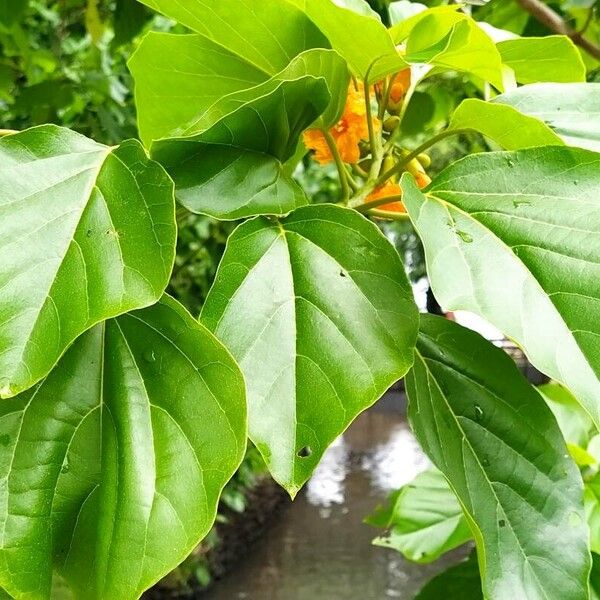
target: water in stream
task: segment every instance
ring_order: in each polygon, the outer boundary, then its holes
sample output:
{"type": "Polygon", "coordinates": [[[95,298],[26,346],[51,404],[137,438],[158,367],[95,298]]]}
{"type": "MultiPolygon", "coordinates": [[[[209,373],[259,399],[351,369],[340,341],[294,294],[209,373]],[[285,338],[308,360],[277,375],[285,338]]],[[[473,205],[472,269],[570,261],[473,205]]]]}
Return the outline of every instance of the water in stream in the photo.
{"type": "Polygon", "coordinates": [[[263,538],[250,549],[250,554],[222,581],[216,584],[206,598],[212,600],[382,600],[390,598],[409,600],[432,575],[466,553],[461,550],[445,557],[444,562],[426,566],[410,563],[393,551],[373,546],[371,541],[378,531],[362,523],[363,518],[393,490],[410,481],[429,464],[403,417],[405,396],[401,392],[389,394],[372,409],[361,415],[343,436],[329,449],[313,477],[293,504],[282,512],[263,538]]]}

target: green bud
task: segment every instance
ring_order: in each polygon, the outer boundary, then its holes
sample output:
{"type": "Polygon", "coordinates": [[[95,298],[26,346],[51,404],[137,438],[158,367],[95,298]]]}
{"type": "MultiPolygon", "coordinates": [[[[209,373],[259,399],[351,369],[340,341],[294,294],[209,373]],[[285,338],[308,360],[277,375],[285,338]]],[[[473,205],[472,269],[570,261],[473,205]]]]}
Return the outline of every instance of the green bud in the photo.
{"type": "Polygon", "coordinates": [[[384,131],[390,133],[396,130],[400,123],[400,118],[397,116],[392,116],[388,118],[383,122],[383,127],[384,131]]]}

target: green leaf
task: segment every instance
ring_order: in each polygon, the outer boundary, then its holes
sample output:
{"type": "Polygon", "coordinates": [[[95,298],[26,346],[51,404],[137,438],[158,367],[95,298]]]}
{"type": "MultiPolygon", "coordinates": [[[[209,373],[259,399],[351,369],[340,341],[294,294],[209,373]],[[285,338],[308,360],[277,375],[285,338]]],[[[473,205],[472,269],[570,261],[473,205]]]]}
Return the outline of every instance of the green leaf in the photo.
{"type": "Polygon", "coordinates": [[[53,371],[38,386],[0,405],[0,481],[3,492],[0,510],[0,585],[18,598],[49,598],[53,567],[67,580],[77,598],[135,600],[142,592],[180,563],[211,528],[222,488],[240,463],[245,451],[246,418],[243,379],[233,359],[220,343],[174,300],[165,297],[155,306],[106,321],[78,338],[53,371]]]}
{"type": "Polygon", "coordinates": [[[564,387],[554,382],[538,386],[538,390],[543,396],[552,411],[563,434],[564,439],[568,442],[584,449],[586,448],[595,431],[594,425],[588,413],[584,411],[579,403],[572,393],[564,387]]]}
{"type": "Polygon", "coordinates": [[[430,37],[428,42],[424,44],[426,46],[431,45],[446,36],[454,25],[468,17],[459,10],[460,5],[442,5],[418,12],[396,24],[390,29],[390,33],[395,43],[398,44],[405,41],[416,27],[424,21],[429,23],[430,27],[422,27],[420,35],[425,36],[429,28],[430,37]]]}
{"type": "Polygon", "coordinates": [[[249,415],[249,435],[263,456],[273,476],[293,497],[308,478],[326,449],[359,413],[375,402],[411,365],[418,315],[402,264],[395,250],[376,227],[357,213],[339,206],[307,206],[278,221],[259,218],[244,223],[231,235],[214,284],[203,308],[201,319],[230,350],[247,376],[249,415]]]}
{"type": "MultiPolygon", "coordinates": [[[[195,42],[201,37],[215,53],[220,54],[219,60],[229,61],[233,55],[240,61],[240,67],[246,71],[257,70],[267,75],[273,75],[285,68],[295,56],[310,48],[328,48],[326,38],[304,14],[285,0],[262,0],[258,2],[243,0],[196,0],[192,3],[175,0],[140,0],[144,4],[184,25],[200,36],[189,36],[195,42]]],[[[209,87],[197,80],[194,85],[201,88],[209,87]]],[[[170,59],[179,60],[174,54],[170,59]]],[[[188,36],[174,36],[180,38],[188,36]]]]}
{"type": "Polygon", "coordinates": [[[168,282],[174,258],[176,232],[172,183],[159,165],[149,160],[139,142],[132,140],[112,148],[101,145],[71,131],[48,125],[2,138],[0,144],[0,330],[0,397],[13,396],[31,386],[47,374],[68,346],[84,331],[104,319],[154,303],[160,297],[168,282]]]}
{"type": "Polygon", "coordinates": [[[304,193],[284,169],[283,163],[295,154],[301,133],[321,116],[327,126],[336,121],[343,107],[349,80],[346,63],[333,50],[310,50],[295,58],[284,71],[268,81],[253,88],[229,95],[216,102],[196,121],[181,132],[184,137],[154,142],[151,155],[164,166],[175,181],[177,199],[190,210],[223,219],[234,219],[261,214],[284,214],[307,203],[304,193]]]}
{"type": "Polygon", "coordinates": [[[578,49],[568,37],[559,35],[540,37],[525,37],[502,41],[497,44],[503,62],[514,70],[516,79],[519,83],[554,82],[584,82],[586,78],[586,69],[578,49]]]}
{"type": "Polygon", "coordinates": [[[369,81],[373,83],[386,75],[406,68],[407,64],[399,54],[388,31],[375,14],[362,9],[361,15],[330,0],[289,0],[289,3],[301,8],[318,27],[328,39],[331,45],[347,62],[354,74],[362,79],[369,75],[369,81]]]}
{"type": "Polygon", "coordinates": [[[0,0],[0,24],[6,27],[11,27],[21,19],[25,12],[28,6],[28,0],[0,0]]]}
{"type": "Polygon", "coordinates": [[[582,83],[552,84],[542,83],[524,86],[495,98],[494,102],[511,105],[523,113],[537,118],[545,122],[568,144],[581,147],[600,152],[600,83],[582,83]]]}
{"type": "Polygon", "coordinates": [[[600,555],[593,552],[592,555],[592,569],[590,575],[590,592],[591,590],[590,600],[600,600],[600,555]]]}
{"type": "MultiPolygon", "coordinates": [[[[428,563],[438,559],[441,555],[469,541],[472,537],[470,529],[464,517],[460,504],[441,472],[433,468],[420,474],[409,484],[400,489],[400,493],[395,495],[391,503],[391,513],[385,523],[377,524],[389,530],[389,534],[374,539],[374,545],[393,549],[401,553],[410,560],[422,563],[428,563]]],[[[376,524],[367,518],[366,523],[376,524]]]]}
{"type": "Polygon", "coordinates": [[[600,552],[600,475],[596,474],[591,480],[585,482],[584,496],[584,500],[586,512],[586,518],[590,531],[590,549],[596,553],[600,552]]]}
{"type": "Polygon", "coordinates": [[[521,113],[513,107],[503,104],[494,104],[477,99],[465,99],[453,113],[449,127],[452,129],[471,128],[491,139],[506,150],[516,150],[529,147],[548,145],[559,145],[563,143],[560,137],[547,125],[538,119],[521,113]]]}
{"type": "Polygon", "coordinates": [[[559,429],[551,412],[535,389],[526,380],[508,355],[476,333],[441,317],[422,316],[414,365],[406,379],[409,402],[409,419],[416,436],[435,465],[443,472],[460,501],[476,540],[485,597],[493,598],[526,598],[530,600],[580,600],[587,597],[587,579],[590,567],[587,530],[582,500],[582,482],[578,469],[569,456],[559,429]]]}
{"type": "Polygon", "coordinates": [[[412,63],[425,63],[446,70],[454,70],[471,74],[491,83],[500,90],[504,89],[502,64],[500,55],[493,41],[474,21],[462,13],[448,12],[421,14],[415,17],[422,17],[413,27],[407,40],[405,60],[412,63]]]}
{"type": "Polygon", "coordinates": [[[551,146],[510,152],[495,152],[467,157],[445,169],[423,195],[409,176],[403,177],[404,203],[424,244],[429,277],[436,297],[446,310],[470,310],[483,317],[519,344],[536,367],[571,390],[596,423],[600,423],[600,354],[598,345],[600,338],[600,198],[597,193],[600,186],[600,155],[580,149],[551,146]]]}
{"type": "Polygon", "coordinates": [[[420,591],[413,600],[439,600],[443,598],[450,600],[484,600],[481,588],[481,581],[476,554],[474,551],[466,560],[462,561],[456,565],[450,567],[430,580],[420,591]]]}

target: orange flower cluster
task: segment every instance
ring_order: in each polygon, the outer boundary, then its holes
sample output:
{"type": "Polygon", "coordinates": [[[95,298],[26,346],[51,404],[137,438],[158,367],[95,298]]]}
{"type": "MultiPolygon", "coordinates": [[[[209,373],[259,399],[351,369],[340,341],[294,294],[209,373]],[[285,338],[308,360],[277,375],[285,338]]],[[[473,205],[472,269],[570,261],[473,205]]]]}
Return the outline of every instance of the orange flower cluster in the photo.
{"type": "MultiPolygon", "coordinates": [[[[389,101],[387,107],[388,111],[394,113],[398,111],[401,107],[402,102],[410,86],[411,80],[411,72],[410,68],[407,68],[395,74],[391,87],[389,95],[389,101]]],[[[379,99],[383,98],[385,84],[381,80],[375,87],[379,99]]]]}
{"type": "MultiPolygon", "coordinates": [[[[342,117],[339,121],[330,131],[343,162],[351,164],[357,163],[360,158],[359,141],[368,139],[368,127],[363,85],[359,82],[356,88],[353,82],[349,87],[346,103],[342,117]]],[[[333,156],[322,131],[317,129],[313,129],[305,132],[303,136],[304,143],[308,149],[315,151],[314,159],[322,165],[333,161],[333,156]]],[[[372,119],[377,128],[379,124],[377,119],[372,119]]]]}
{"type": "MultiPolygon", "coordinates": [[[[389,180],[382,185],[378,187],[370,194],[366,197],[366,202],[368,202],[393,196],[398,196],[402,194],[402,190],[399,185],[391,180],[389,180]]],[[[420,163],[416,159],[407,164],[407,171],[412,174],[419,188],[422,189],[428,186],[431,180],[420,163]]],[[[406,210],[402,201],[396,201],[377,207],[381,210],[405,213],[406,210]]]]}

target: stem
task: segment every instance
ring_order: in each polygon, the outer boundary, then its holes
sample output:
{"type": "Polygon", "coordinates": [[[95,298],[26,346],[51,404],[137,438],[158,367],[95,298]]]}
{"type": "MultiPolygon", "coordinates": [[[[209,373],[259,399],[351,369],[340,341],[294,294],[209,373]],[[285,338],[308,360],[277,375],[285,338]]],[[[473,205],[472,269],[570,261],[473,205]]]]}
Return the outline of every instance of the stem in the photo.
{"type": "Polygon", "coordinates": [[[367,202],[355,207],[358,212],[364,213],[383,205],[399,201],[402,201],[402,194],[394,194],[396,195],[391,195],[367,202]]]}
{"type": "Polygon", "coordinates": [[[456,129],[446,130],[429,139],[407,155],[393,167],[379,177],[374,183],[374,188],[378,187],[381,185],[391,177],[402,171],[407,164],[434,145],[444,139],[453,135],[459,135],[475,131],[470,128],[458,128],[456,129]]]}
{"type": "Polygon", "coordinates": [[[378,117],[379,115],[380,120],[383,120],[390,98],[393,85],[398,74],[396,73],[390,77],[384,92],[381,104],[380,105],[379,112],[378,117]]]}
{"type": "Polygon", "coordinates": [[[380,140],[375,136],[373,123],[372,120],[372,115],[370,93],[370,87],[368,77],[368,71],[364,83],[364,91],[366,110],[367,125],[368,125],[369,140],[371,147],[372,159],[377,160],[380,154],[380,140]]]}
{"type": "Polygon", "coordinates": [[[405,221],[409,219],[409,215],[407,213],[403,212],[388,211],[376,209],[371,209],[368,213],[369,215],[394,221],[405,221]]]}
{"type": "Polygon", "coordinates": [[[521,7],[531,14],[535,19],[556,33],[568,36],[575,44],[579,46],[596,59],[600,61],[600,47],[583,37],[582,33],[575,30],[564,21],[561,16],[548,6],[539,0],[517,0],[521,7]]]}
{"type": "Polygon", "coordinates": [[[18,131],[17,130],[7,129],[0,129],[0,137],[6,137],[4,136],[12,135],[18,133],[18,131]]]}
{"type": "Polygon", "coordinates": [[[343,201],[346,203],[350,196],[350,190],[347,172],[334,139],[329,130],[323,129],[322,132],[324,136],[335,162],[337,168],[340,181],[343,201]]]}
{"type": "Polygon", "coordinates": [[[346,172],[347,178],[348,183],[353,192],[354,192],[358,191],[359,187],[358,183],[356,182],[352,176],[351,166],[346,164],[344,164],[346,172]]]}

